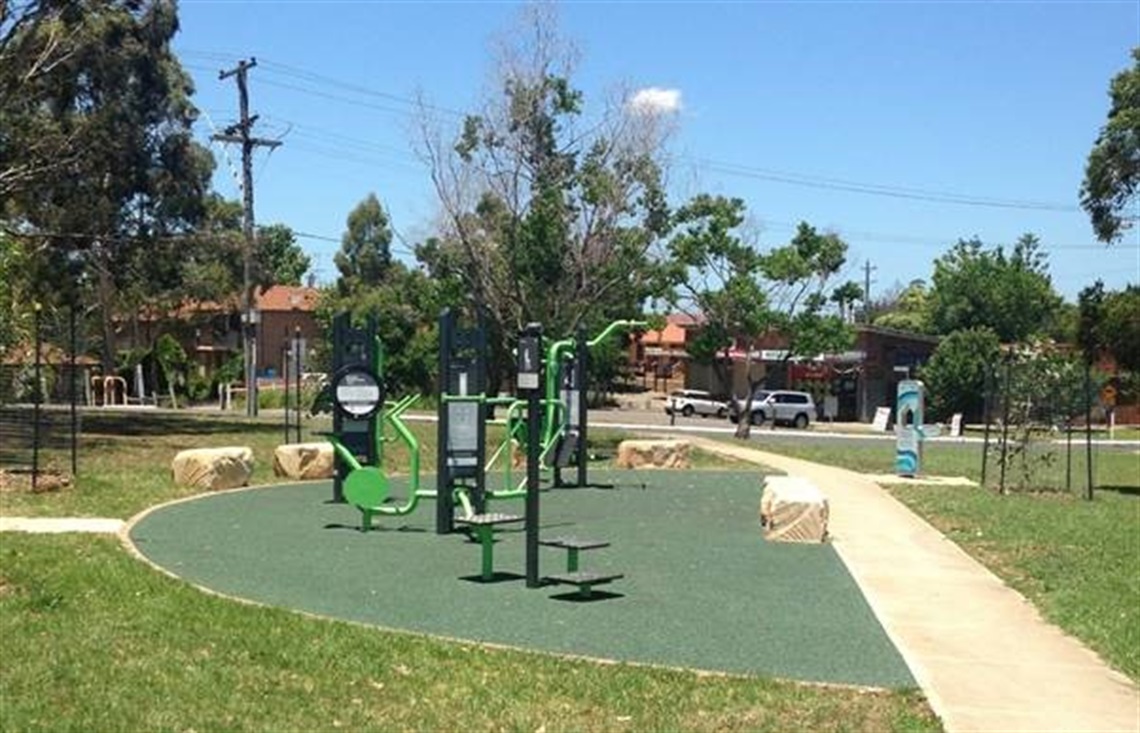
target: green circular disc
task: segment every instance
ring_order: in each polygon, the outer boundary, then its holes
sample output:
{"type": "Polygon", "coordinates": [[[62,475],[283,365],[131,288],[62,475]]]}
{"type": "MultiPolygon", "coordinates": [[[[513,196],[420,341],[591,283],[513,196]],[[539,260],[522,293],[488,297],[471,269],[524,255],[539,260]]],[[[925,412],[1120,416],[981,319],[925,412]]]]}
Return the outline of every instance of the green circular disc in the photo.
{"type": "Polygon", "coordinates": [[[343,493],[346,499],[354,505],[363,508],[378,508],[388,496],[389,490],[388,478],[382,470],[376,467],[366,466],[349,472],[344,482],[343,493]]]}

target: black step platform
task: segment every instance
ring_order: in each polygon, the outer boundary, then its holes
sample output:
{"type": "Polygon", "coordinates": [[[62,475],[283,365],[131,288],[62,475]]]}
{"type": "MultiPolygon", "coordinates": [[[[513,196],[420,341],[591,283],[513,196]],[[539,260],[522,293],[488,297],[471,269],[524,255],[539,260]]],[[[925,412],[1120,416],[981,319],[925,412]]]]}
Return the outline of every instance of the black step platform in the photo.
{"type": "Polygon", "coordinates": [[[540,545],[560,548],[581,550],[596,549],[611,546],[608,541],[589,540],[573,537],[558,537],[544,540],[538,540],[540,545]]]}
{"type": "Polygon", "coordinates": [[[585,571],[570,572],[550,575],[545,578],[548,582],[573,585],[578,586],[580,598],[586,599],[591,597],[593,586],[609,583],[624,577],[623,573],[597,573],[585,571]]]}
{"type": "Polygon", "coordinates": [[[483,514],[476,514],[469,517],[459,517],[455,519],[455,523],[468,525],[476,527],[483,526],[492,526],[500,524],[510,523],[523,521],[524,517],[519,515],[514,515],[502,513],[485,513],[483,514]]]}

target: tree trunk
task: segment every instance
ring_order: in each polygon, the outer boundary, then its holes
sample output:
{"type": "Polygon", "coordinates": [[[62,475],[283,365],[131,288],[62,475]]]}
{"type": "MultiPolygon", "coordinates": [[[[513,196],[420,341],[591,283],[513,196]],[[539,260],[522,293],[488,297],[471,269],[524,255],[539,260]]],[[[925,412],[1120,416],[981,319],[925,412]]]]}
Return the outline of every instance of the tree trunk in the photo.
{"type": "Polygon", "coordinates": [[[748,388],[742,408],[738,414],[738,420],[734,437],[741,440],[746,440],[750,439],[751,423],[751,411],[755,389],[758,383],[754,384],[751,372],[752,360],[752,350],[750,346],[746,352],[745,362],[746,380],[748,388]]]}

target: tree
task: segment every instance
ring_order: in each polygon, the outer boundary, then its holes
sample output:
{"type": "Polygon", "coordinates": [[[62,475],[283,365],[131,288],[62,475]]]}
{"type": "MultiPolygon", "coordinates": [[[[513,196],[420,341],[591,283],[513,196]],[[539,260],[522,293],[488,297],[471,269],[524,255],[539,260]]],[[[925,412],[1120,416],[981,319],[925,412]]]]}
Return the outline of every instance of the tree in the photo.
{"type": "Polygon", "coordinates": [[[1036,237],[1027,233],[1015,244],[1008,256],[1002,247],[986,250],[980,240],[960,241],[947,253],[936,260],[929,297],[930,325],[937,334],[949,334],[957,330],[988,327],[1004,342],[1018,342],[1049,330],[1061,300],[1052,287],[1045,256],[1036,237]]]}
{"type": "Polygon", "coordinates": [[[263,288],[273,285],[301,285],[303,277],[310,268],[311,260],[299,245],[291,227],[278,223],[258,228],[255,262],[256,283],[263,288]]]}
{"type": "Polygon", "coordinates": [[[983,416],[985,395],[988,387],[987,371],[996,367],[1000,359],[1000,343],[996,334],[986,326],[957,330],[942,339],[928,363],[921,369],[921,377],[927,383],[930,400],[930,413],[932,417],[947,419],[955,413],[962,413],[967,420],[978,420],[983,416]]]}
{"type": "Polygon", "coordinates": [[[28,292],[28,283],[25,275],[27,268],[27,260],[25,251],[15,239],[6,237],[0,231],[0,282],[4,283],[4,287],[0,289],[0,363],[8,350],[23,342],[31,341],[28,337],[32,315],[31,304],[33,300],[28,292]]]}
{"type": "Polygon", "coordinates": [[[431,392],[438,350],[436,318],[440,309],[440,285],[423,272],[409,269],[404,263],[391,260],[389,250],[392,234],[389,222],[375,194],[369,194],[347,217],[342,247],[335,260],[341,274],[334,286],[323,291],[318,307],[317,318],[329,332],[334,315],[347,310],[357,322],[363,322],[370,317],[375,318],[385,354],[385,378],[388,388],[394,392],[413,390],[431,392]]]}
{"type": "Polygon", "coordinates": [[[1140,372],[1140,286],[1130,285],[1123,290],[1110,293],[1106,298],[1104,308],[1104,319],[1105,343],[1120,368],[1133,372],[1140,372]]]}
{"type": "Polygon", "coordinates": [[[1117,241],[1136,219],[1137,192],[1140,185],[1140,47],[1132,50],[1133,67],[1122,71],[1112,80],[1109,91],[1111,102],[1106,123],[1101,129],[1088,158],[1084,180],[1081,189],[1081,204],[1088,214],[1097,237],[1108,244],[1117,241]]]}
{"type": "Polygon", "coordinates": [[[1095,284],[1082,290],[1079,296],[1077,336],[1077,341],[1090,363],[1101,353],[1109,353],[1120,369],[1132,372],[1140,372],[1140,286],[1130,285],[1121,291],[1105,292],[1102,282],[1098,280],[1095,284]]]}
{"type": "Polygon", "coordinates": [[[348,290],[360,286],[374,286],[383,282],[391,264],[390,249],[392,234],[387,215],[374,193],[370,193],[348,214],[347,229],[342,238],[341,248],[333,258],[341,276],[340,281],[348,290]]]}
{"type": "MultiPolygon", "coordinates": [[[[240,292],[244,278],[242,254],[245,246],[242,224],[242,205],[240,201],[228,200],[211,193],[205,204],[205,215],[184,244],[182,255],[182,287],[184,296],[194,300],[236,304],[240,302],[240,292]]],[[[253,285],[263,290],[273,285],[300,285],[311,264],[311,260],[297,242],[292,229],[285,224],[275,223],[257,227],[257,245],[253,256],[252,279],[253,285]]]]}
{"type": "Polygon", "coordinates": [[[0,89],[19,91],[0,95],[0,176],[5,176],[4,226],[28,243],[32,279],[41,298],[51,298],[74,252],[79,252],[94,283],[103,322],[103,362],[108,371],[114,367],[115,315],[138,313],[143,305],[177,297],[185,237],[202,217],[213,161],[208,152],[192,140],[191,126],[197,114],[190,102],[192,84],[169,47],[178,27],[176,6],[169,0],[122,0],[115,2],[30,3],[22,6],[23,16],[2,18],[3,56],[14,63],[0,63],[0,89]]]}
{"type": "Polygon", "coordinates": [[[502,93],[486,100],[480,113],[468,115],[455,135],[442,132],[424,113],[422,154],[429,165],[443,215],[435,247],[420,249],[430,273],[437,279],[457,278],[465,309],[486,312],[492,337],[491,387],[514,366],[510,351],[518,331],[529,321],[541,321],[551,336],[569,335],[580,324],[591,330],[611,320],[636,316],[656,285],[650,249],[666,234],[669,221],[659,161],[667,119],[619,100],[584,124],[580,123],[586,99],[571,83],[571,54],[557,33],[549,6],[540,6],[520,33],[511,35],[518,45],[503,47],[498,88],[502,93]]]}
{"type": "MultiPolygon", "coordinates": [[[[793,358],[837,351],[850,345],[852,333],[843,316],[824,312],[828,301],[839,302],[827,285],[845,261],[846,244],[835,234],[822,234],[803,221],[790,243],[761,254],[743,241],[736,232],[745,219],[743,201],[701,194],[675,213],[677,232],[669,243],[670,263],[669,272],[674,304],[702,321],[703,328],[688,348],[694,359],[723,367],[730,361],[729,351],[735,344],[745,350],[745,372],[750,383],[740,415],[751,415],[751,399],[757,385],[752,376],[752,355],[757,339],[774,330],[786,339],[787,344],[784,365],[793,358]]],[[[750,432],[749,419],[739,420],[736,437],[747,438],[750,432]]]]}
{"type": "MultiPolygon", "coordinates": [[[[671,261],[672,303],[700,323],[701,327],[686,347],[695,362],[714,365],[722,384],[731,384],[727,369],[731,362],[730,351],[736,343],[745,349],[745,371],[750,385],[743,414],[749,414],[752,390],[752,343],[773,325],[773,315],[769,308],[768,295],[760,279],[761,256],[735,233],[744,221],[745,206],[743,200],[701,194],[675,212],[676,233],[668,244],[671,261]]],[[[740,420],[737,436],[746,437],[748,433],[748,420],[740,420]]]]}
{"type": "Polygon", "coordinates": [[[841,318],[848,323],[853,320],[856,314],[854,303],[863,301],[865,295],[863,287],[853,281],[848,281],[833,290],[830,300],[837,305],[841,318]]]}
{"type": "Polygon", "coordinates": [[[931,333],[929,293],[923,280],[917,278],[900,290],[896,290],[874,305],[871,323],[876,326],[915,333],[931,333]]]}

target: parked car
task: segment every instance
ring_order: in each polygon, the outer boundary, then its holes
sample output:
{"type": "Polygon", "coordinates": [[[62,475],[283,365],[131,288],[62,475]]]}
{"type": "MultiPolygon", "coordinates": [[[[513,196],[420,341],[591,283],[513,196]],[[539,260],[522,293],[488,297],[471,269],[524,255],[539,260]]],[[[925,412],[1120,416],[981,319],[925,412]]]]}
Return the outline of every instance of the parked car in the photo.
{"type": "MultiPolygon", "coordinates": [[[[801,429],[807,428],[818,412],[811,395],[803,392],[776,390],[758,390],[754,392],[750,410],[750,422],[754,425],[761,425],[770,419],[776,424],[789,424],[801,429]]],[[[737,423],[744,408],[744,399],[734,399],[731,404],[731,408],[729,416],[732,422],[737,423]]]]}
{"type": "Polygon", "coordinates": [[[665,414],[680,414],[687,417],[697,414],[703,416],[715,416],[723,419],[728,413],[728,405],[726,401],[718,398],[706,391],[696,390],[680,390],[671,393],[665,403],[665,414]]]}

